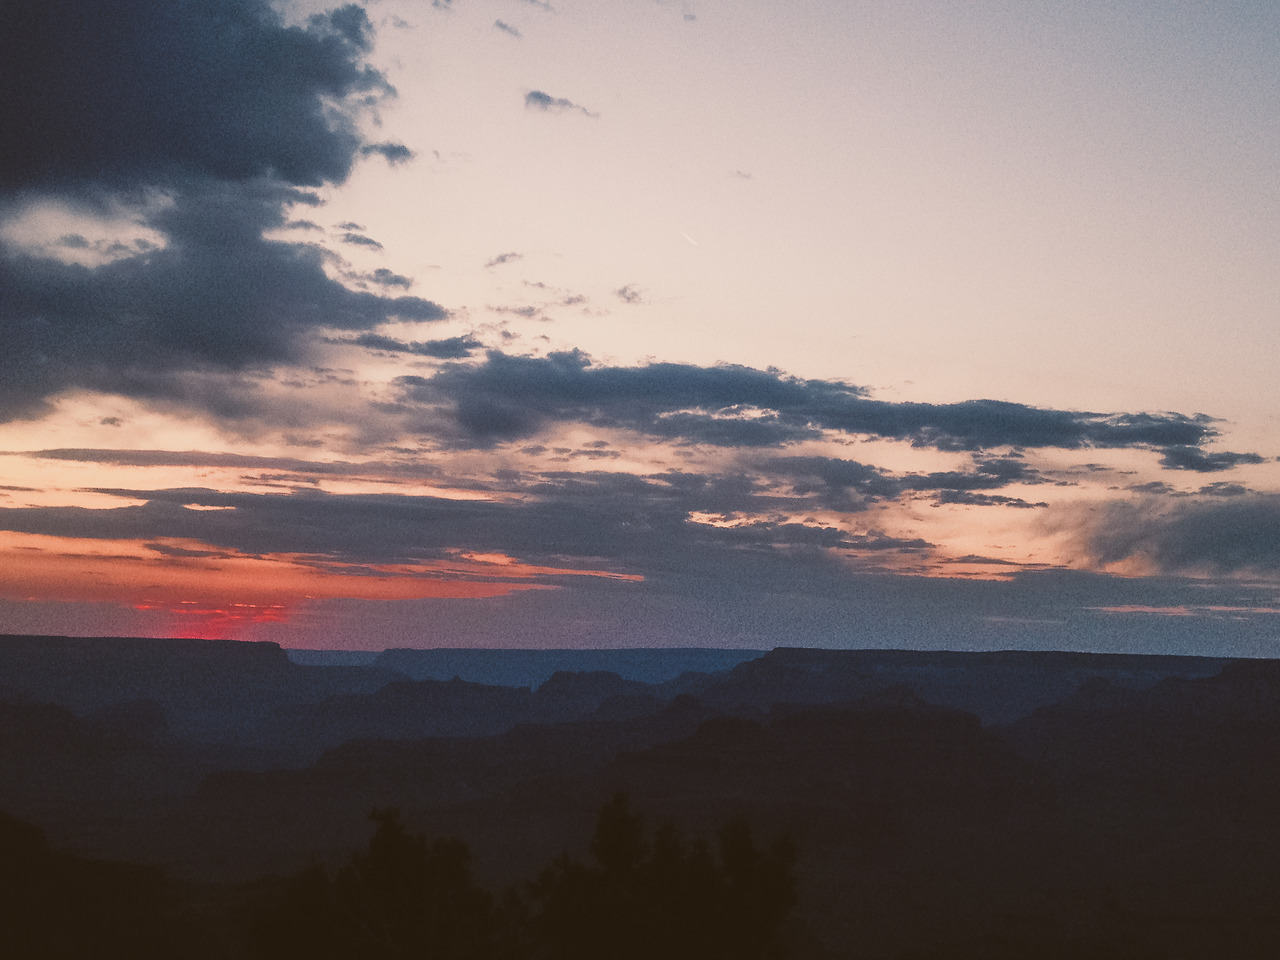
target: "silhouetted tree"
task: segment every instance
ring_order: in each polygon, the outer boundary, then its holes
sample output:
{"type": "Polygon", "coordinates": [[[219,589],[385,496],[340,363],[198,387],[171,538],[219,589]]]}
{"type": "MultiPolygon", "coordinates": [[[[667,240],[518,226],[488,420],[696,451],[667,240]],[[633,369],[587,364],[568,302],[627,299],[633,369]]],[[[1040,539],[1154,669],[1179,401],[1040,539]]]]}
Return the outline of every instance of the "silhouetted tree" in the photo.
{"type": "Polygon", "coordinates": [[[474,883],[470,869],[470,854],[465,844],[453,838],[428,841],[424,835],[406,832],[396,810],[381,810],[370,815],[377,826],[367,850],[353,856],[332,880],[318,864],[296,876],[278,902],[260,916],[253,933],[257,947],[268,958],[341,958],[345,960],[380,960],[392,958],[446,958],[450,960],[488,960],[497,956],[503,928],[493,897],[474,883]]]}
{"type": "Polygon", "coordinates": [[[283,960],[290,958],[310,958],[314,960],[346,960],[353,955],[349,926],[345,921],[345,912],[340,910],[331,879],[321,865],[314,863],[291,879],[278,900],[259,913],[253,925],[252,939],[263,956],[283,960]]]}
{"type": "Polygon", "coordinates": [[[642,816],[632,811],[625,795],[617,795],[601,810],[590,848],[593,863],[585,864],[563,855],[530,886],[534,909],[530,922],[536,956],[552,960],[638,960],[655,957],[742,960],[779,957],[782,953],[779,933],[795,904],[794,849],[789,840],[781,840],[766,849],[758,847],[746,822],[734,821],[720,831],[716,855],[704,840],[686,843],[670,823],[659,828],[651,844],[646,838],[642,816]]]}
{"type": "Polygon", "coordinates": [[[397,957],[424,960],[652,960],[656,958],[711,960],[763,960],[782,956],[779,933],[795,904],[794,849],[785,839],[765,849],[757,845],[747,824],[736,820],[721,829],[715,848],[700,838],[687,843],[671,824],[663,824],[649,840],[642,816],[619,794],[600,810],[587,864],[562,855],[530,885],[527,899],[510,890],[499,899],[477,886],[471,876],[469,849],[458,839],[429,840],[405,830],[396,810],[377,811],[370,816],[377,826],[368,846],[332,877],[317,864],[295,876],[270,908],[260,913],[253,930],[255,946],[267,960],[390,960],[397,957]]]}
{"type": "Polygon", "coordinates": [[[30,960],[106,957],[158,958],[176,956],[170,939],[173,931],[164,919],[169,902],[164,877],[156,870],[124,864],[82,858],[51,849],[42,830],[0,812],[0,957],[30,960]]]}

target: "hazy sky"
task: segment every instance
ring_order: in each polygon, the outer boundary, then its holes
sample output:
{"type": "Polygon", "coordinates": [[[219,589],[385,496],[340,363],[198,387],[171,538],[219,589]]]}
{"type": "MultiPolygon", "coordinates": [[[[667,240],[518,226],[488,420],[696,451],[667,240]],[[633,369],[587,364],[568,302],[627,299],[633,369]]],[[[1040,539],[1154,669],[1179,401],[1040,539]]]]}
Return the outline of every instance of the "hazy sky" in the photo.
{"type": "Polygon", "coordinates": [[[255,0],[48,0],[8,12],[0,52],[0,632],[225,636],[312,647],[771,645],[1069,648],[1280,656],[1280,6],[1267,2],[658,2],[654,0],[376,0],[343,7],[255,0]]]}

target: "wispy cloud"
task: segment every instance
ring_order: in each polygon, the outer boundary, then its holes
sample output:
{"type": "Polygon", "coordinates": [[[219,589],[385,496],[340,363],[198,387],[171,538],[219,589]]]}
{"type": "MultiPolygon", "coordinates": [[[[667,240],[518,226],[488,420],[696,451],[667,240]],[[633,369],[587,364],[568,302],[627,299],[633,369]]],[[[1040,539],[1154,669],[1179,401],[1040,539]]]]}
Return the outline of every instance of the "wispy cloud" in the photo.
{"type": "Polygon", "coordinates": [[[590,118],[597,118],[598,114],[565,98],[555,97],[540,90],[532,90],[525,95],[524,101],[526,109],[531,109],[550,113],[579,112],[590,118]]]}
{"type": "Polygon", "coordinates": [[[1088,514],[1072,518],[1079,532],[1081,541],[1095,562],[1102,565],[1137,562],[1161,573],[1232,573],[1237,572],[1274,573],[1280,570],[1280,495],[1242,493],[1224,497],[1211,495],[1212,499],[1147,499],[1137,502],[1115,501],[1094,505],[1088,514]]]}
{"type": "Polygon", "coordinates": [[[403,144],[388,142],[368,144],[361,147],[360,153],[365,156],[376,155],[382,156],[392,167],[407,162],[415,156],[414,152],[403,144]]]}
{"type": "Polygon", "coordinates": [[[379,242],[365,235],[352,232],[347,232],[340,237],[341,241],[348,244],[366,247],[379,250],[384,249],[383,245],[379,242]]]}
{"type": "Polygon", "coordinates": [[[375,333],[366,333],[349,339],[333,339],[328,342],[359,346],[375,350],[443,359],[459,359],[483,349],[483,345],[474,336],[465,335],[428,341],[417,341],[407,342],[375,333]]]}
{"type": "Polygon", "coordinates": [[[1216,472],[1231,469],[1242,464],[1258,464],[1264,462],[1264,457],[1254,453],[1208,452],[1193,446],[1172,445],[1164,448],[1164,455],[1161,460],[1162,465],[1169,468],[1199,472],[1216,472]]]}
{"type": "Polygon", "coordinates": [[[405,289],[411,287],[413,282],[410,278],[396,273],[386,268],[378,268],[370,274],[366,275],[368,280],[378,285],[386,287],[399,287],[405,289]]]}

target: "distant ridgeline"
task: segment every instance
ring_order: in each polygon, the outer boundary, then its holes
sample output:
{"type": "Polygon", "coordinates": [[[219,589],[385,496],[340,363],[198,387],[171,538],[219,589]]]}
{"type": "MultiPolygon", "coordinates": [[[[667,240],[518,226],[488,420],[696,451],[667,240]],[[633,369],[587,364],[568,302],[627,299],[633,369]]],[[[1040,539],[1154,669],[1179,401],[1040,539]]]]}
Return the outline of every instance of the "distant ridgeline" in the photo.
{"type": "MultiPolygon", "coordinates": [[[[985,722],[1008,722],[1071,694],[1087,681],[1100,679],[1124,688],[1144,689],[1167,677],[1195,678],[1216,675],[1229,660],[1209,657],[1021,651],[983,652],[777,648],[772,651],[704,648],[542,649],[391,649],[379,653],[281,649],[276,643],[221,640],[145,638],[98,638],[0,635],[0,699],[57,703],[80,714],[135,701],[156,701],[170,713],[169,722],[187,733],[201,735],[206,721],[220,728],[233,713],[242,721],[259,720],[291,705],[312,704],[338,697],[376,697],[391,683],[425,696],[452,681],[450,701],[468,687],[540,688],[558,674],[592,675],[601,691],[635,693],[643,687],[662,700],[690,692],[720,709],[763,708],[779,703],[835,703],[856,700],[893,685],[905,685],[924,701],[974,712],[985,722]]],[[[544,693],[563,688],[561,679],[544,693]]]]}
{"type": "MultiPolygon", "coordinates": [[[[581,672],[610,671],[626,679],[652,684],[671,680],[686,672],[718,673],[731,669],[741,662],[759,657],[766,651],[755,649],[671,648],[577,649],[506,649],[439,648],[435,649],[389,649],[379,654],[368,654],[365,663],[400,672],[415,680],[449,680],[455,677],[471,682],[521,687],[538,687],[558,671],[581,672]]],[[[298,664],[356,663],[339,652],[311,650],[287,650],[288,657],[298,664]]]]}
{"type": "Polygon", "coordinates": [[[285,651],[273,643],[188,639],[0,636],[0,703],[54,705],[75,715],[69,720],[187,741],[238,745],[263,754],[252,764],[310,762],[347,739],[493,735],[518,725],[654,714],[681,695],[691,695],[709,710],[746,715],[780,705],[847,704],[898,686],[930,704],[969,711],[986,723],[1007,723],[1069,696],[1090,682],[1104,682],[1122,689],[1146,689],[1169,677],[1192,679],[1217,675],[1228,660],[1180,656],[1030,652],[946,652],[780,648],[770,651],[701,648],[564,650],[508,649],[397,649],[366,655],[319,651],[285,651]]]}

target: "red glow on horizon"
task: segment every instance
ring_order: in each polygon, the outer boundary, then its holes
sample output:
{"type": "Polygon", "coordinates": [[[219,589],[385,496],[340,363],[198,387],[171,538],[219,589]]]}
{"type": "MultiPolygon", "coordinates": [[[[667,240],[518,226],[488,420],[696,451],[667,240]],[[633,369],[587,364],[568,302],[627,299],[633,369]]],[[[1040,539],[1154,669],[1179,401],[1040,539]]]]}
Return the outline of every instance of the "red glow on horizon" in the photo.
{"type": "Polygon", "coordinates": [[[150,602],[132,604],[133,608],[140,611],[157,611],[168,615],[171,625],[167,632],[173,637],[199,639],[234,639],[234,634],[243,628],[262,623],[286,623],[291,619],[292,610],[284,604],[264,604],[236,603],[221,605],[204,604],[197,601],[180,601],[176,603],[150,602]]]}

